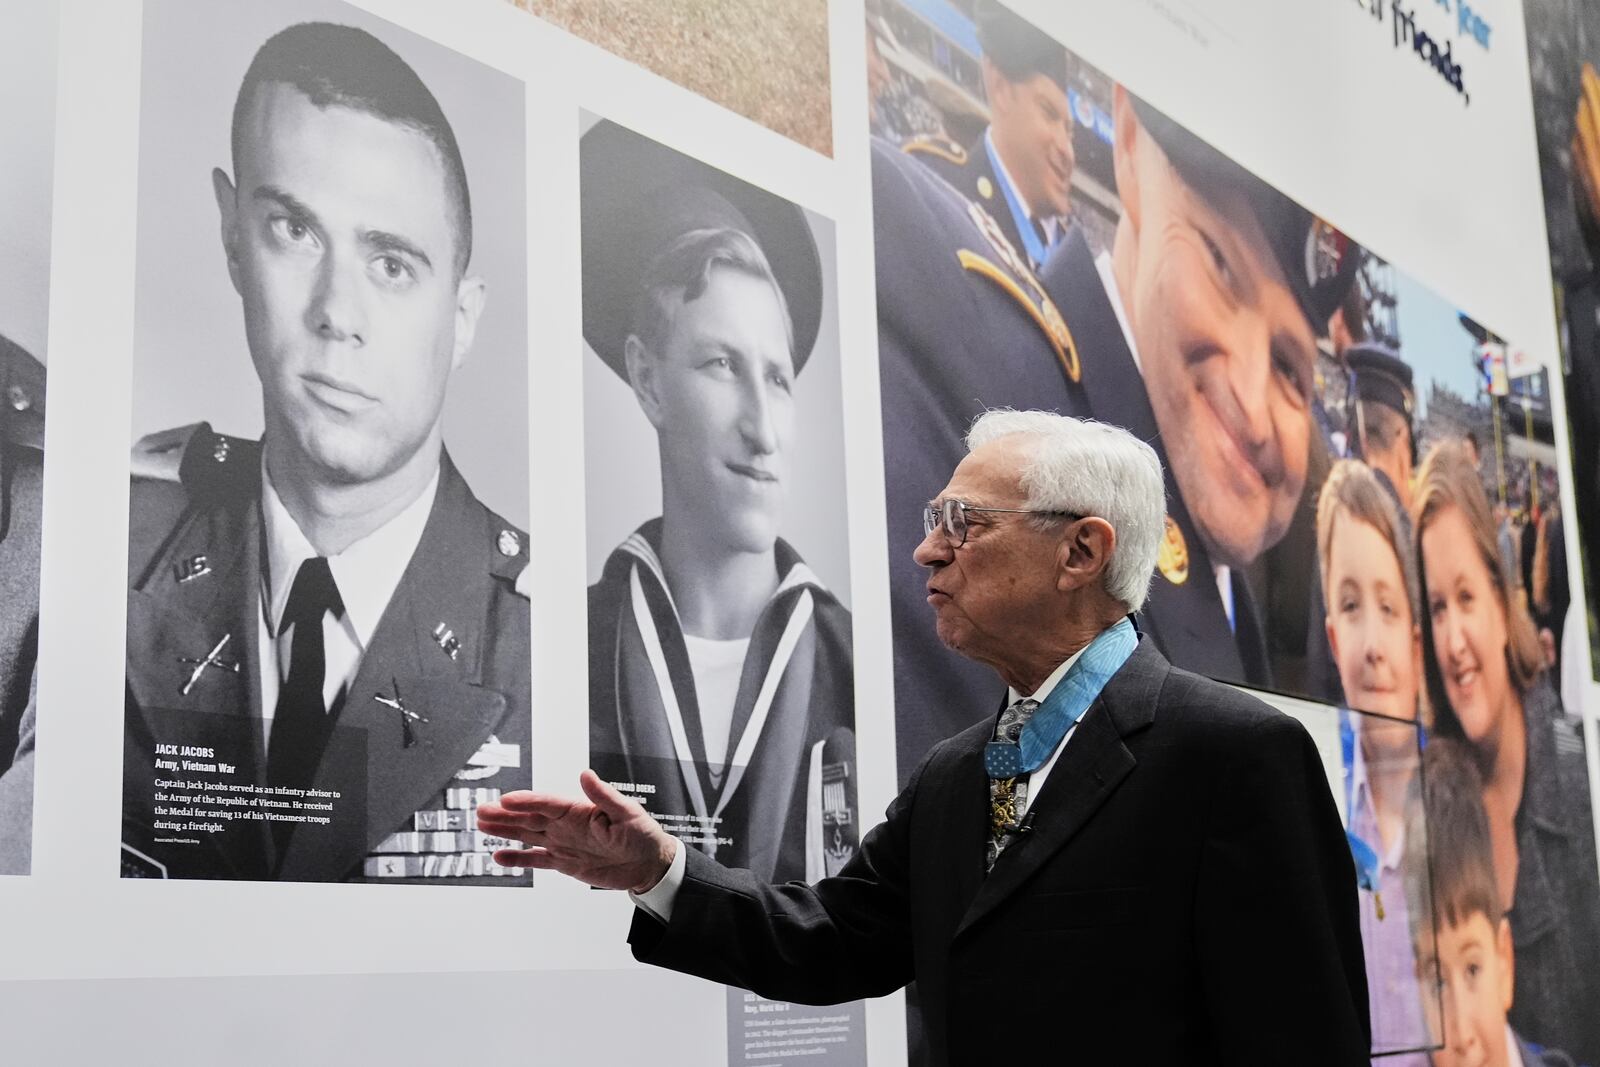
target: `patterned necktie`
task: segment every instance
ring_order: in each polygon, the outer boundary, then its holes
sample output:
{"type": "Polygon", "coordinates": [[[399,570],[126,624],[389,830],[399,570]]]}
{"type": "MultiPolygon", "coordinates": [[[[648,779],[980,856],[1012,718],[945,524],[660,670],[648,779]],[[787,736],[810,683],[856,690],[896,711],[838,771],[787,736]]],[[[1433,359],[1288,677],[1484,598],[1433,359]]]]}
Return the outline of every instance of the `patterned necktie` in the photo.
{"type": "MultiPolygon", "coordinates": [[[[305,788],[310,785],[333,729],[339,707],[326,708],[323,695],[325,679],[324,617],[330,613],[336,620],[344,615],[344,607],[326,557],[311,557],[300,563],[280,626],[293,625],[288,676],[281,687],[275,709],[268,755],[268,783],[305,788]]],[[[292,823],[275,821],[272,826],[281,846],[292,823]]]]}
{"type": "MultiPolygon", "coordinates": [[[[999,855],[1015,835],[1019,814],[1026,804],[1028,781],[1025,775],[990,780],[990,835],[986,845],[986,872],[992,869],[999,855]]],[[[1038,701],[1025,697],[1008,706],[1000,715],[993,737],[993,741],[1017,744],[1024,727],[1041,705],[1038,701]]]]}

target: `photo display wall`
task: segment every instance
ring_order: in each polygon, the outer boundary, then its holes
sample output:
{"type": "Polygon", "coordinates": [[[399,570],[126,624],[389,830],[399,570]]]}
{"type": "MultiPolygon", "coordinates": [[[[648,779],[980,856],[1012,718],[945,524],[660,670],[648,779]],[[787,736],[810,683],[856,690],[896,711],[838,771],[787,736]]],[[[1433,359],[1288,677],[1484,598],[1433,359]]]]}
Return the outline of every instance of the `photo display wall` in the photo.
{"type": "Polygon", "coordinates": [[[1472,6],[1322,5],[1304,70],[1261,58],[1291,25],[1276,5],[965,0],[477,0],[442,6],[418,0],[21,0],[0,15],[0,688],[0,907],[30,920],[0,935],[0,1012],[22,1055],[98,1057],[166,996],[211,996],[202,1033],[269,1032],[237,1060],[431,1058],[460,1052],[447,1034],[390,1033],[380,1018],[514,1019],[530,1062],[918,1064],[915,990],[868,1003],[800,1006],[640,967],[629,958],[627,897],[496,865],[476,806],[527,787],[569,793],[589,766],[690,847],[778,882],[836,875],[935,743],[994,715],[1004,686],[937,640],[913,549],[983,410],[1042,408],[1124,426],[1158,451],[1169,501],[1157,574],[1136,626],[1174,665],[1244,687],[1300,719],[1315,738],[1352,848],[1377,1063],[1600,1063],[1600,883],[1595,814],[1600,654],[1590,543],[1597,523],[1594,240],[1600,221],[1600,24],[1576,4],[1472,6]],[[1369,72],[1340,98],[1318,90],[1357,66],[1369,72]],[[114,1026],[70,1026],[92,1001],[114,1026]],[[1496,167],[1468,167],[1493,129],[1496,167]]]}

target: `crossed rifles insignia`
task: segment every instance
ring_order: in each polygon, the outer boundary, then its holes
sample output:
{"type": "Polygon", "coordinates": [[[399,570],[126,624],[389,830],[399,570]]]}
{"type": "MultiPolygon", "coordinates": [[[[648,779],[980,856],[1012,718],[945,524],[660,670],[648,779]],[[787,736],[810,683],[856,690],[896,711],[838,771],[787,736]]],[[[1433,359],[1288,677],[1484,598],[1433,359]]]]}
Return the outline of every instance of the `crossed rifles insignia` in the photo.
{"type": "Polygon", "coordinates": [[[231,633],[225,633],[219,641],[202,657],[178,657],[179,664],[193,668],[180,689],[180,695],[187,696],[199,682],[208,668],[213,668],[226,672],[237,674],[240,670],[238,661],[223,658],[223,653],[231,640],[231,633]]]}
{"type": "Polygon", "coordinates": [[[401,728],[403,747],[408,749],[417,746],[419,739],[416,724],[426,724],[429,720],[424,716],[408,707],[398,685],[397,679],[391,679],[394,697],[385,696],[382,692],[373,693],[373,700],[396,711],[398,715],[401,728]]]}

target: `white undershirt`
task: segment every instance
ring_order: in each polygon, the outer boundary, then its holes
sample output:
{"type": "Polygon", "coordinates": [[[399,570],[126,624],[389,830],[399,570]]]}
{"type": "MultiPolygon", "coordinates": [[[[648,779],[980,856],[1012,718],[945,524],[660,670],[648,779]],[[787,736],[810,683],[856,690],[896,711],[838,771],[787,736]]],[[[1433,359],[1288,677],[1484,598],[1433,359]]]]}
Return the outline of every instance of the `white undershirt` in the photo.
{"type": "MultiPolygon", "coordinates": [[[[686,852],[682,842],[674,839],[674,855],[667,871],[654,887],[642,894],[628,893],[633,903],[663,922],[669,922],[676,897],[684,881],[686,866],[686,852]]],[[[1045,764],[1028,776],[1028,787],[1017,812],[1021,818],[1039,792],[1076,728],[1075,722],[1068,730],[1045,764]]],[[[1057,667],[1033,694],[1032,698],[1042,703],[1049,695],[1082,653],[1082,648],[1057,667]]],[[[1017,701],[1022,696],[1014,689],[1008,689],[1007,705],[1017,701]]]]}
{"type": "MultiPolygon", "coordinates": [[[[324,703],[329,709],[355,679],[363,654],[421,538],[436,495],[438,476],[437,470],[418,497],[385,524],[327,560],[346,612],[333,626],[324,618],[324,703]]],[[[261,612],[257,620],[264,743],[270,743],[271,727],[280,688],[287,678],[294,626],[280,626],[300,563],[319,555],[281,501],[263,464],[261,501],[266,557],[260,585],[261,612]]]]}
{"type": "Polygon", "coordinates": [[[683,634],[693,677],[708,766],[714,775],[721,775],[727,750],[743,664],[749,644],[749,638],[734,640],[710,640],[683,634]]]}
{"type": "MultiPolygon", "coordinates": [[[[1136,368],[1142,376],[1142,364],[1138,348],[1131,330],[1131,326],[1116,282],[1112,257],[1109,252],[1102,251],[1095,259],[1095,266],[1117,321],[1122,331],[1127,348],[1136,368]]],[[[1214,577],[1230,629],[1236,630],[1235,610],[1230,567],[1222,564],[1213,564],[1214,577]]]]}

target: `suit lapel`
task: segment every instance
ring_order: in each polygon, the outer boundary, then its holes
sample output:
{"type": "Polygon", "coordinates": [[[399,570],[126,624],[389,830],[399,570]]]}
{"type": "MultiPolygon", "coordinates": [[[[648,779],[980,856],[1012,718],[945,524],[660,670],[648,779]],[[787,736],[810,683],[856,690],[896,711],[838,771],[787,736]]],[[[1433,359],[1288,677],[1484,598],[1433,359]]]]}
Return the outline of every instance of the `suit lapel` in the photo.
{"type": "MultiPolygon", "coordinates": [[[[1138,763],[1123,739],[1153,721],[1156,695],[1167,665],[1148,637],[1142,637],[1134,653],[1106,686],[1072,734],[1038,796],[1030,802],[1031,829],[1011,842],[978,888],[956,932],[958,937],[1009,898],[1085,826],[1138,763]]],[[[962,763],[974,767],[973,795],[987,797],[980,753],[962,763]]],[[[988,833],[987,812],[983,810],[974,856],[981,876],[984,835],[988,833]]]]}
{"type": "Polygon", "coordinates": [[[446,456],[442,465],[439,488],[423,536],[378,624],[347,695],[330,750],[317,772],[316,787],[365,798],[365,834],[340,835],[331,851],[315,835],[294,835],[278,877],[291,880],[339,879],[389,833],[411,828],[411,813],[425,806],[468,762],[506,713],[505,695],[481,686],[486,628],[485,606],[491,602],[493,576],[482,506],[475,502],[446,456]],[[398,697],[412,715],[409,746],[401,711],[377,699],[398,697]],[[441,624],[454,636],[454,658],[433,634],[441,624]],[[347,748],[364,749],[364,761],[347,748]]]}
{"type": "Polygon", "coordinates": [[[954,781],[948,788],[942,788],[941,793],[949,798],[941,815],[940,824],[947,827],[954,859],[955,900],[962,911],[973,907],[986,879],[984,868],[986,843],[989,832],[989,782],[983,766],[983,748],[992,735],[995,721],[992,717],[986,721],[987,730],[977,737],[974,745],[957,757],[952,774],[954,781]]]}

